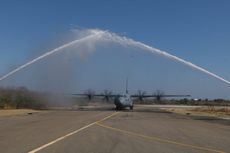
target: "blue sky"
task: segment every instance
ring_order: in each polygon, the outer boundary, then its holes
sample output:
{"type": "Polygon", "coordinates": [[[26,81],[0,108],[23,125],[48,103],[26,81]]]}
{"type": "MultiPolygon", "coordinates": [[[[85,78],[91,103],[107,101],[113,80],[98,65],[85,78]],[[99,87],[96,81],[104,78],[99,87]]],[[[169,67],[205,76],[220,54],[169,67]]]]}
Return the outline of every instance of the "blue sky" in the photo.
{"type": "MultiPolygon", "coordinates": [[[[102,0],[95,1],[83,0],[42,0],[38,1],[24,0],[20,1],[14,0],[1,0],[0,5],[0,74],[3,75],[13,68],[24,63],[36,55],[35,51],[55,47],[55,41],[65,33],[76,27],[105,29],[129,37],[173,54],[190,61],[222,76],[230,81],[230,46],[229,42],[230,38],[230,8],[229,10],[230,2],[226,0],[219,1],[215,0],[195,0],[191,1],[187,0],[148,0],[144,1],[126,0],[116,0],[112,1],[102,0]]],[[[230,89],[224,88],[224,90],[230,91],[230,89]]]]}

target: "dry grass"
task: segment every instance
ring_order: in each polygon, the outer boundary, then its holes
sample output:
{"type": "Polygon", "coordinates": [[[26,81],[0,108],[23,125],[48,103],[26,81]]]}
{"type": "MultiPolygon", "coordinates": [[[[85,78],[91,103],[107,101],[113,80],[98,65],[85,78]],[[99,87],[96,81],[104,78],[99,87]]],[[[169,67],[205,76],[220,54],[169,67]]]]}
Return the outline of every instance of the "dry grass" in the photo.
{"type": "Polygon", "coordinates": [[[222,118],[229,118],[230,120],[230,107],[223,107],[207,106],[199,106],[201,107],[189,108],[169,108],[165,109],[165,110],[176,113],[181,114],[191,115],[198,116],[210,116],[222,118]]]}
{"type": "Polygon", "coordinates": [[[230,115],[230,108],[228,107],[218,107],[212,106],[208,106],[206,107],[199,107],[191,110],[191,111],[196,112],[202,112],[206,113],[217,114],[230,115]]]}

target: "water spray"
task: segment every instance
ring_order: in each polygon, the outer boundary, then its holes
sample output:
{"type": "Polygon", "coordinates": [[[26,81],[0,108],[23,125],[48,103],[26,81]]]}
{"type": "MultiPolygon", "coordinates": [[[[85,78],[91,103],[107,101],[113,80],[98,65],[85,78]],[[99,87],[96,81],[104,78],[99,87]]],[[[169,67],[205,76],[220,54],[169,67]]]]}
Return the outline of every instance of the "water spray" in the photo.
{"type": "Polygon", "coordinates": [[[175,61],[181,63],[194,69],[202,72],[223,82],[229,85],[230,85],[230,81],[227,80],[218,75],[211,72],[203,68],[183,59],[168,53],[147,45],[141,42],[135,41],[129,38],[123,37],[111,32],[99,30],[95,29],[97,30],[88,30],[92,33],[80,39],[78,39],[63,45],[44,54],[38,57],[19,67],[13,70],[0,78],[0,81],[6,79],[17,72],[31,65],[32,64],[49,56],[60,51],[64,51],[64,49],[73,45],[78,44],[82,42],[89,41],[93,39],[104,41],[110,41],[118,43],[124,46],[132,46],[140,48],[155,54],[159,54],[159,55],[175,61]]]}
{"type": "Polygon", "coordinates": [[[78,43],[86,41],[91,39],[97,36],[101,36],[99,35],[103,33],[103,31],[97,31],[99,32],[94,32],[94,33],[88,36],[84,37],[80,39],[78,39],[63,45],[44,54],[30,61],[23,65],[22,65],[8,73],[0,78],[0,81],[4,80],[5,79],[6,79],[14,74],[19,71],[29,66],[34,63],[39,61],[51,55],[60,51],[63,51],[63,49],[69,47],[78,43]]]}
{"type": "Polygon", "coordinates": [[[113,33],[107,33],[108,38],[123,45],[128,45],[137,47],[151,52],[152,53],[159,54],[159,55],[175,61],[181,63],[194,69],[202,72],[223,82],[228,84],[229,85],[230,85],[230,81],[227,80],[218,75],[211,72],[205,69],[190,62],[178,57],[161,50],[155,48],[145,44],[141,42],[135,41],[129,38],[119,36],[113,33]]]}

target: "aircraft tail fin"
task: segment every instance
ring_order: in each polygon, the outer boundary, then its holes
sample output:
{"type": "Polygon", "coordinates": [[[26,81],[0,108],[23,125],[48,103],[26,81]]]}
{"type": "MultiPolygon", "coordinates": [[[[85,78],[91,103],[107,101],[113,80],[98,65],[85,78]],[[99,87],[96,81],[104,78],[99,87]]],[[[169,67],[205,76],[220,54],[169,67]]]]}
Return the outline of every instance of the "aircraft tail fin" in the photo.
{"type": "Polygon", "coordinates": [[[128,94],[128,76],[126,79],[126,94],[128,94]]]}

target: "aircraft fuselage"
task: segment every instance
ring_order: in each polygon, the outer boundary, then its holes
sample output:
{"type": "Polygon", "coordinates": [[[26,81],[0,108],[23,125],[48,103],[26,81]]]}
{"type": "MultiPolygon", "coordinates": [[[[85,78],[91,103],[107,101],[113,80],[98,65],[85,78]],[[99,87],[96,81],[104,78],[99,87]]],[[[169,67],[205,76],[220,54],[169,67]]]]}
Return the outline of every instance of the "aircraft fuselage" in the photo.
{"type": "Polygon", "coordinates": [[[120,96],[115,97],[114,102],[115,105],[117,110],[123,109],[127,107],[129,107],[132,111],[133,107],[133,102],[130,95],[128,94],[124,94],[126,95],[120,96]]]}

